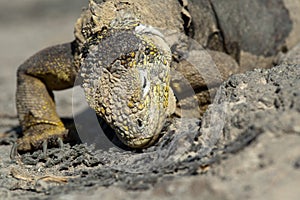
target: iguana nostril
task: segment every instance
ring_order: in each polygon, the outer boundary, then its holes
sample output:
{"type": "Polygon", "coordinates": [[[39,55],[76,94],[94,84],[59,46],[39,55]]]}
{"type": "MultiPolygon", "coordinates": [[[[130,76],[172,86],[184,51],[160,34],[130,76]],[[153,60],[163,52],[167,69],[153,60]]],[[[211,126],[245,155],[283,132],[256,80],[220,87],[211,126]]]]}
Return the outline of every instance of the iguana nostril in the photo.
{"type": "Polygon", "coordinates": [[[137,123],[139,128],[142,128],[143,127],[143,123],[141,119],[137,119],[137,123]]]}

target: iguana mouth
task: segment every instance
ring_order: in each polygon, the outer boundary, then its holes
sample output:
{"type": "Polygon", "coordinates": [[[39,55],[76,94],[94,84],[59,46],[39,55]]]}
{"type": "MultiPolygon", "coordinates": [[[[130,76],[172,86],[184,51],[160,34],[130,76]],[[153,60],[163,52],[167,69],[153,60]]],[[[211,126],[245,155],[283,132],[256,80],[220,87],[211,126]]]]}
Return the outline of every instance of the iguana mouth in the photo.
{"type": "Polygon", "coordinates": [[[126,143],[129,147],[134,148],[145,148],[149,146],[154,143],[157,139],[159,135],[160,134],[155,134],[157,135],[153,135],[149,137],[137,137],[130,140],[130,142],[126,141],[126,143]]]}

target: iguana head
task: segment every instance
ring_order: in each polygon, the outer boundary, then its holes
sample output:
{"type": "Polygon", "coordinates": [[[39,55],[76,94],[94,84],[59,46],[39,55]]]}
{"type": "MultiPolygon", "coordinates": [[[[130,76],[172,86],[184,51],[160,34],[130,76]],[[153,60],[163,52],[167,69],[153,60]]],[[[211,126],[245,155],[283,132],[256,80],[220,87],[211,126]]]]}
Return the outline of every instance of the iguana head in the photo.
{"type": "Polygon", "coordinates": [[[174,103],[175,99],[169,86],[171,54],[169,48],[158,31],[153,28],[140,25],[131,30],[120,30],[116,31],[108,37],[102,40],[99,44],[90,46],[86,57],[83,61],[81,68],[81,75],[83,79],[83,86],[88,103],[115,131],[120,140],[127,145],[134,148],[142,148],[150,145],[157,139],[166,120],[173,110],[174,103]]]}

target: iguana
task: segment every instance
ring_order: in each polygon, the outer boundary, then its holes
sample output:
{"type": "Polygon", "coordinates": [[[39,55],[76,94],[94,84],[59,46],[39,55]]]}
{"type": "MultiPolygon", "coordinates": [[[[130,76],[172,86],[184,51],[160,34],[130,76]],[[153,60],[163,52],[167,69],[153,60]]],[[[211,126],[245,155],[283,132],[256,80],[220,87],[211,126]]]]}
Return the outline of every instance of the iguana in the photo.
{"type": "MultiPolygon", "coordinates": [[[[171,30],[182,33],[189,24],[190,17],[185,5],[187,1],[167,0],[113,0],[103,1],[90,0],[88,9],[84,10],[75,25],[75,40],[71,42],[46,48],[25,61],[19,68],[17,74],[17,81],[16,102],[19,120],[23,131],[23,136],[18,139],[12,150],[12,155],[16,155],[18,151],[28,151],[42,148],[46,151],[48,145],[63,145],[63,140],[68,132],[55,110],[54,96],[52,91],[66,89],[74,86],[75,79],[79,76],[88,102],[91,108],[112,127],[120,140],[129,147],[136,148],[143,148],[152,144],[156,141],[167,118],[175,111],[176,101],[173,91],[170,86],[170,72],[174,62],[175,52],[162,33],[157,29],[171,30]]],[[[199,85],[191,73],[190,78],[196,86],[199,85]]],[[[183,71],[188,71],[181,62],[183,71]]],[[[205,95],[200,98],[206,99],[205,95]]]]}

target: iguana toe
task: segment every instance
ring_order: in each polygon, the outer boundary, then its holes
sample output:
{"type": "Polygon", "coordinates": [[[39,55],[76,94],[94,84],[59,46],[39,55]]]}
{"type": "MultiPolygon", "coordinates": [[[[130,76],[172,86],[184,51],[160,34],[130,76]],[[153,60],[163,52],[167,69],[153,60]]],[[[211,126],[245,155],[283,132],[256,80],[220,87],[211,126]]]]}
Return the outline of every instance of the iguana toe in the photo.
{"type": "Polygon", "coordinates": [[[19,138],[13,148],[12,153],[14,155],[16,155],[15,151],[29,151],[33,150],[40,149],[42,148],[44,153],[46,153],[48,146],[57,146],[62,147],[63,145],[63,139],[67,136],[68,132],[69,131],[62,126],[58,126],[49,124],[39,124],[30,127],[26,130],[24,132],[24,136],[21,138],[19,138]]]}

